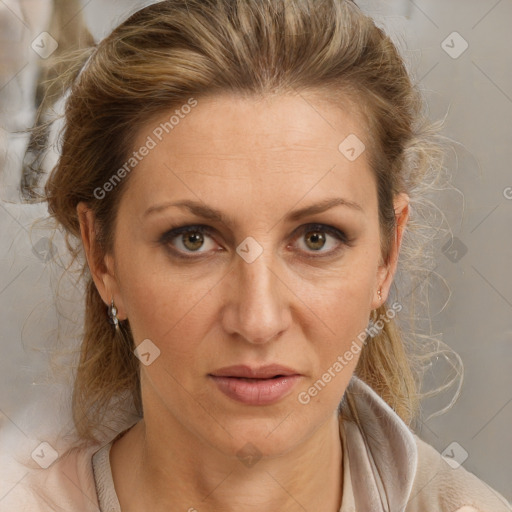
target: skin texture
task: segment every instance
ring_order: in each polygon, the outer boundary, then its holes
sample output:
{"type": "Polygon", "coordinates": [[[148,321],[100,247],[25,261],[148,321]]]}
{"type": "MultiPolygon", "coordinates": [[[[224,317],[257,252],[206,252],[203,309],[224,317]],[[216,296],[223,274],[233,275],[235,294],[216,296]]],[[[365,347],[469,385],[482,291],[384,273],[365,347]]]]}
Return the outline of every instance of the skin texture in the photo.
{"type": "MultiPolygon", "coordinates": [[[[394,275],[404,227],[408,218],[408,196],[396,196],[395,207],[398,229],[388,265],[381,260],[376,183],[364,153],[352,162],[337,148],[350,133],[368,144],[365,127],[356,114],[346,112],[310,94],[249,98],[221,95],[198,99],[198,105],[135,167],[121,201],[116,224],[114,251],[97,266],[92,257],[95,246],[92,215],[85,204],[78,205],[84,246],[93,278],[106,305],[114,298],[120,320],[129,318],[136,345],[149,338],[160,350],[160,357],[140,371],[145,418],[113,445],[111,457],[114,482],[123,512],[150,510],[251,511],[339,510],[341,503],[342,459],[337,408],[357,364],[358,354],[305,406],[297,396],[317,381],[367,326],[371,311],[385,302],[394,275]],[[237,364],[257,366],[276,362],[294,369],[303,376],[290,393],[275,404],[260,406],[241,404],[220,392],[208,374],[222,367],[237,364]],[[188,199],[222,210],[227,222],[204,219],[175,206],[147,216],[143,213],[153,205],[188,199]],[[341,197],[359,204],[361,211],[343,205],[295,220],[288,220],[289,213],[332,197],[341,197]],[[201,224],[212,227],[211,234],[203,234],[203,244],[180,235],[160,245],[157,240],[172,227],[201,224]],[[255,238],[263,253],[249,264],[235,250],[248,237],[255,238]],[[336,227],[349,237],[349,246],[324,230],[315,241],[310,222],[336,227]],[[248,450],[247,442],[256,448],[261,459],[249,468],[237,455],[248,450]],[[184,260],[172,255],[171,247],[196,259],[184,260]]],[[[173,114],[165,112],[140,129],[135,147],[139,148],[158,125],[173,114]]]]}

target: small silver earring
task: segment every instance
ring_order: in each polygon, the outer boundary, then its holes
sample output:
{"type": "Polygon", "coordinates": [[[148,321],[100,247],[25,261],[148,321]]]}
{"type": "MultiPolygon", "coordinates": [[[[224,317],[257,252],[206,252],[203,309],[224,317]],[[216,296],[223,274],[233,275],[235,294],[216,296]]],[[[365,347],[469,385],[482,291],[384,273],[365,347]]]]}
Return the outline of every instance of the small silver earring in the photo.
{"type": "Polygon", "coordinates": [[[113,298],[112,297],[111,304],[108,308],[108,312],[109,320],[110,323],[115,326],[116,331],[120,330],[119,329],[119,320],[117,316],[117,309],[114,304],[113,298]]]}
{"type": "Polygon", "coordinates": [[[378,293],[379,299],[380,300],[382,300],[382,293],[380,288],[377,293],[378,293]]]}

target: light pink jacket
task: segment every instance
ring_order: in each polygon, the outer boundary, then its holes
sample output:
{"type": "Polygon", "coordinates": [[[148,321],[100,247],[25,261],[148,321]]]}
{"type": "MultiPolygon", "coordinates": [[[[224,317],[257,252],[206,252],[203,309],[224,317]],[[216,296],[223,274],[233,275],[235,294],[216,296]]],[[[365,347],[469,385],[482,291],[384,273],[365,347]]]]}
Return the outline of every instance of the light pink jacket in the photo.
{"type": "MultiPolygon", "coordinates": [[[[366,384],[354,376],[350,384],[362,428],[349,421],[341,423],[340,434],[343,445],[343,494],[340,512],[512,512],[512,507],[503,497],[461,466],[454,468],[455,464],[442,457],[437,451],[414,435],[390,407],[366,384]]],[[[113,484],[109,461],[110,443],[103,446],[97,445],[71,449],[47,469],[34,471],[12,490],[0,503],[0,512],[121,512],[113,484]],[[94,472],[92,459],[94,454],[94,472]]]]}

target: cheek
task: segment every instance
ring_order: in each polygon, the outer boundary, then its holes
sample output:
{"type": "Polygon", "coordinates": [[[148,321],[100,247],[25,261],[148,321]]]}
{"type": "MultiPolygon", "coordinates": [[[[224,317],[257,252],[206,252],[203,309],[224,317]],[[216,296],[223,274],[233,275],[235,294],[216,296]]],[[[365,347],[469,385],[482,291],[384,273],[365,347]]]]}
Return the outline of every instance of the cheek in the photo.
{"type": "Polygon", "coordinates": [[[360,357],[366,335],[365,329],[368,323],[368,295],[366,291],[367,283],[355,279],[350,284],[346,281],[330,289],[328,294],[323,294],[322,308],[317,308],[319,315],[317,322],[310,322],[310,330],[306,335],[312,348],[312,352],[309,360],[313,361],[311,377],[301,387],[297,396],[298,403],[306,407],[304,413],[322,415],[329,414],[339,403],[354,372],[360,357]]]}
{"type": "MultiPolygon", "coordinates": [[[[316,340],[316,345],[319,356],[320,366],[317,370],[321,373],[334,364],[338,357],[354,347],[360,346],[364,340],[363,336],[368,323],[368,308],[367,293],[359,289],[351,293],[347,290],[341,290],[338,294],[330,296],[330,301],[326,301],[324,307],[319,315],[320,322],[327,326],[322,330],[323,336],[312,327],[308,336],[310,340],[316,340]]],[[[351,355],[344,365],[350,367],[352,361],[357,362],[357,358],[360,351],[353,349],[354,359],[351,355]]]]}
{"type": "Polygon", "coordinates": [[[368,315],[372,298],[377,266],[373,260],[363,253],[359,252],[354,252],[336,269],[328,275],[324,275],[321,280],[310,279],[306,284],[303,280],[299,295],[325,323],[333,334],[339,334],[351,330],[350,326],[359,325],[362,319],[368,315]]]}
{"type": "Polygon", "coordinates": [[[210,276],[194,279],[189,274],[181,272],[167,262],[162,263],[155,258],[153,252],[153,260],[150,254],[133,255],[122,260],[117,267],[119,284],[123,302],[136,345],[145,339],[149,339],[158,346],[164,356],[167,349],[175,355],[189,352],[199,345],[204,337],[203,332],[211,317],[213,305],[210,295],[217,281],[210,276]]]}
{"type": "Polygon", "coordinates": [[[343,364],[347,369],[355,368],[360,354],[359,348],[363,343],[370,313],[372,294],[375,278],[376,265],[372,259],[361,254],[355,259],[357,263],[348,262],[342,270],[323,283],[321,287],[310,284],[303,292],[307,306],[311,308],[315,315],[307,324],[308,331],[304,335],[314,343],[319,365],[315,368],[317,377],[323,373],[335,363],[338,357],[347,353],[347,357],[343,364]]]}

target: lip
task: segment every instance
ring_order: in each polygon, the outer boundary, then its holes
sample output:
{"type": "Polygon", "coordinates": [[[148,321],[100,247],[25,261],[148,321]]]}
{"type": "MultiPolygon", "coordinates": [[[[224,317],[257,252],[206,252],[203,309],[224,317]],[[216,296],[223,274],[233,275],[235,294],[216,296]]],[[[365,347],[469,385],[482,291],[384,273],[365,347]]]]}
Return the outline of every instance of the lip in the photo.
{"type": "Polygon", "coordinates": [[[276,364],[267,365],[258,367],[253,367],[246,365],[236,365],[222,368],[211,373],[210,375],[221,377],[234,377],[254,379],[265,379],[274,377],[279,375],[282,376],[301,375],[299,372],[291,368],[276,364]]]}
{"type": "Polygon", "coordinates": [[[303,376],[298,372],[290,368],[275,364],[255,368],[244,365],[239,365],[222,368],[208,375],[221,391],[230,398],[239,402],[250,405],[269,405],[277,402],[289,394],[303,376]]]}

